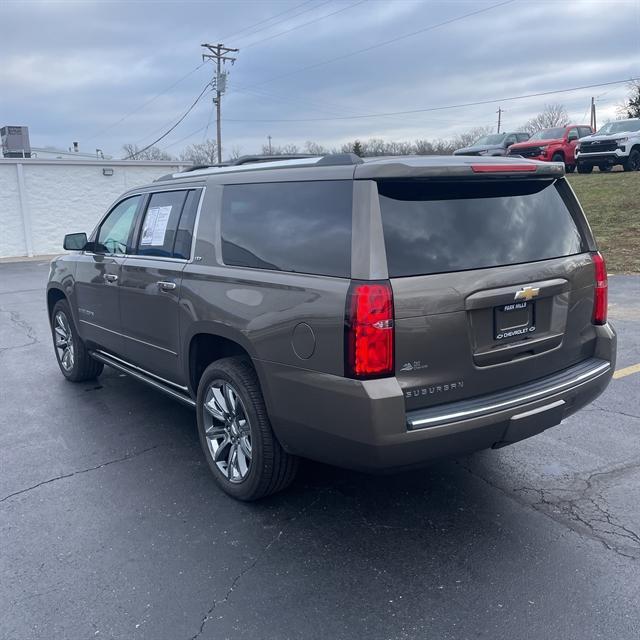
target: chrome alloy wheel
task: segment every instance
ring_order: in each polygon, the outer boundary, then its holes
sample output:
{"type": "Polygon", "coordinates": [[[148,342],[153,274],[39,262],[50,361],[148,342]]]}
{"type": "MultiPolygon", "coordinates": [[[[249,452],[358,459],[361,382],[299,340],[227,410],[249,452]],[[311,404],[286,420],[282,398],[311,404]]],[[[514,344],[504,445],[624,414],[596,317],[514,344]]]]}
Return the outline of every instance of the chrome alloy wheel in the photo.
{"type": "Polygon", "coordinates": [[[55,314],[53,325],[55,346],[60,364],[64,371],[69,372],[73,369],[75,359],[75,355],[73,343],[73,338],[70,323],[64,312],[59,311],[55,314]]]}
{"type": "Polygon", "coordinates": [[[215,380],[210,385],[205,396],[204,409],[204,427],[207,446],[217,467],[231,483],[238,483],[244,480],[249,472],[252,455],[250,425],[244,405],[238,393],[227,380],[215,380]]]}

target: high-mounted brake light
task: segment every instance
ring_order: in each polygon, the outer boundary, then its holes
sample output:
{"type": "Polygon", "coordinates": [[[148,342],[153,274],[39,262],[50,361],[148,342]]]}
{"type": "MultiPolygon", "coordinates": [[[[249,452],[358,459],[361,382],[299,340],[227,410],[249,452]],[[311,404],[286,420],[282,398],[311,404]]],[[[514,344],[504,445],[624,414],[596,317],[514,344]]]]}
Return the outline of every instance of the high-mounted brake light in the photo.
{"type": "Polygon", "coordinates": [[[607,321],[608,297],[608,284],[606,264],[602,255],[598,252],[592,254],[592,259],[594,264],[595,272],[594,301],[592,323],[598,325],[604,325],[607,321]]]}
{"type": "Polygon", "coordinates": [[[472,164],[471,168],[474,173],[488,173],[511,172],[534,172],[538,169],[536,165],[522,164],[472,164]]]}
{"type": "Polygon", "coordinates": [[[345,352],[346,356],[345,371],[349,377],[360,378],[382,377],[392,375],[394,364],[394,341],[393,296],[390,284],[386,282],[355,283],[351,285],[347,298],[345,337],[345,352]]]}

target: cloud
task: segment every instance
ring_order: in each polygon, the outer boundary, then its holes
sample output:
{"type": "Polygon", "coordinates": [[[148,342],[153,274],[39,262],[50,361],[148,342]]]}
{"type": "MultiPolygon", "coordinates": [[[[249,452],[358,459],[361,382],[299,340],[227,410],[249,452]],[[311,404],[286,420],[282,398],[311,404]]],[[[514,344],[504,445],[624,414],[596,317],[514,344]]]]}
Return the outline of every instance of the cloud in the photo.
{"type": "MultiPolygon", "coordinates": [[[[640,2],[515,2],[379,47],[375,45],[496,4],[497,0],[461,0],[456,2],[320,0],[307,8],[295,0],[247,0],[219,2],[6,2],[0,4],[0,22],[17,26],[0,34],[0,124],[29,124],[33,146],[55,145],[65,148],[75,139],[86,149],[100,147],[117,155],[124,142],[149,143],[173,123],[213,76],[210,64],[193,71],[201,62],[199,43],[224,37],[227,45],[241,48],[234,66],[230,67],[229,90],[223,99],[224,147],[241,146],[244,152],[257,152],[270,133],[277,144],[314,140],[331,147],[352,138],[384,137],[388,139],[440,138],[495,121],[497,104],[402,116],[308,122],[258,122],[377,113],[486,100],[640,76],[640,2]],[[182,78],[170,91],[163,91],[182,78]]],[[[550,102],[563,102],[574,119],[581,120],[593,94],[603,117],[611,117],[628,91],[624,85],[503,103],[506,127],[517,127],[550,102]]],[[[200,141],[213,107],[208,97],[162,143],[176,154],[187,143],[200,141]]]]}

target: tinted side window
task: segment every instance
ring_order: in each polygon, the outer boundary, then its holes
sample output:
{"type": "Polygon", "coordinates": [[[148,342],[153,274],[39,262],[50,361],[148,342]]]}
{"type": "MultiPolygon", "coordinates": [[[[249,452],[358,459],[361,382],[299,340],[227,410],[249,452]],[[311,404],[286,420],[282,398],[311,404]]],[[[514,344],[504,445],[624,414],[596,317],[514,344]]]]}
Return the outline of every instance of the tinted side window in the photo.
{"type": "Polygon", "coordinates": [[[517,136],[518,142],[523,142],[528,140],[530,136],[528,135],[530,134],[522,133],[518,133],[517,136]]]}
{"type": "Polygon", "coordinates": [[[352,181],[321,181],[309,182],[266,183],[224,186],[222,220],[222,260],[229,265],[343,277],[350,277],[352,208],[352,181]]]}
{"type": "Polygon", "coordinates": [[[176,232],[186,197],[187,191],[169,191],[167,192],[155,193],[151,195],[144,217],[140,234],[137,253],[143,255],[162,257],[173,257],[173,249],[176,232]]]}
{"type": "Polygon", "coordinates": [[[174,258],[190,259],[193,232],[197,210],[201,194],[201,190],[193,190],[188,192],[187,198],[180,219],[176,233],[173,255],[174,258]]]}
{"type": "Polygon", "coordinates": [[[100,253],[123,254],[127,253],[127,249],[129,242],[135,219],[136,212],[142,196],[134,196],[123,201],[114,207],[107,217],[102,223],[97,235],[95,251],[100,253]]]}
{"type": "Polygon", "coordinates": [[[586,250],[577,226],[557,189],[548,181],[495,182],[421,183],[381,181],[378,186],[389,273],[390,277],[398,277],[485,268],[543,260],[576,254],[586,250]]]}
{"type": "Polygon", "coordinates": [[[580,138],[591,135],[591,130],[587,127],[579,127],[579,134],[580,138]]]}

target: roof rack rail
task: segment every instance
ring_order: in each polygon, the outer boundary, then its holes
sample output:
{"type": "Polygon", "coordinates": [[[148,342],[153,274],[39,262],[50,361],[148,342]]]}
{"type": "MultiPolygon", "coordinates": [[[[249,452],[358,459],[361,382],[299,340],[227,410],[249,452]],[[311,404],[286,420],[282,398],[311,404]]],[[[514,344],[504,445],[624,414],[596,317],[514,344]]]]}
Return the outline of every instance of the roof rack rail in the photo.
{"type": "Polygon", "coordinates": [[[242,156],[233,161],[229,161],[229,166],[238,166],[246,164],[268,162],[286,160],[304,159],[318,157],[318,154],[278,154],[280,155],[272,154],[258,154],[254,155],[248,155],[242,156]]]}
{"type": "Polygon", "coordinates": [[[233,160],[215,164],[200,164],[191,166],[184,169],[177,174],[168,174],[160,177],[155,180],[156,182],[178,177],[179,175],[191,172],[208,169],[239,167],[243,165],[256,164],[294,160],[315,159],[315,166],[333,166],[354,165],[363,163],[362,158],[352,153],[336,153],[323,155],[315,154],[246,155],[233,160]]]}

